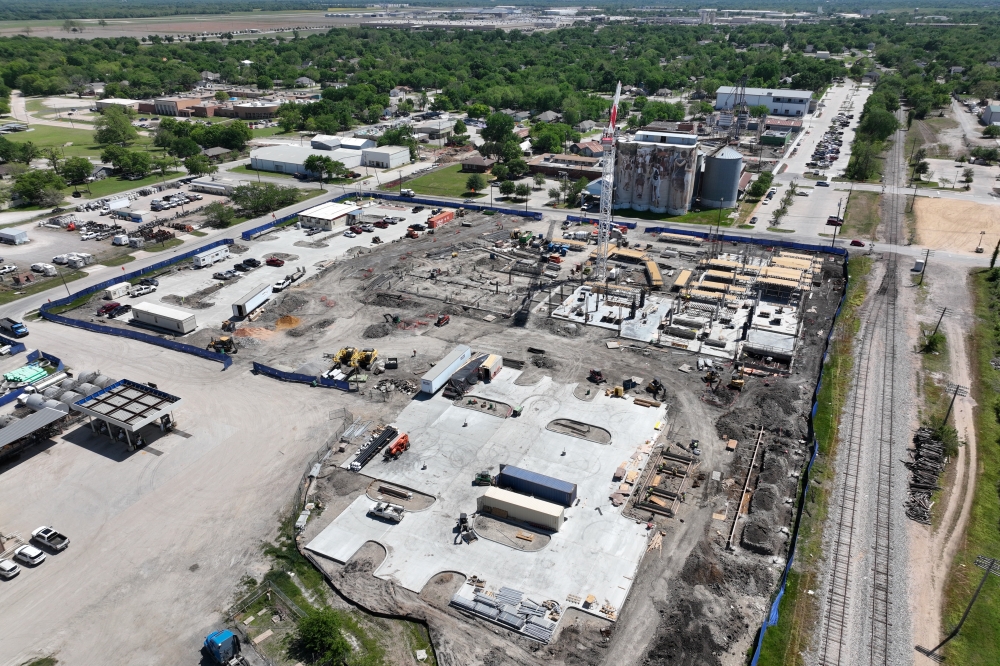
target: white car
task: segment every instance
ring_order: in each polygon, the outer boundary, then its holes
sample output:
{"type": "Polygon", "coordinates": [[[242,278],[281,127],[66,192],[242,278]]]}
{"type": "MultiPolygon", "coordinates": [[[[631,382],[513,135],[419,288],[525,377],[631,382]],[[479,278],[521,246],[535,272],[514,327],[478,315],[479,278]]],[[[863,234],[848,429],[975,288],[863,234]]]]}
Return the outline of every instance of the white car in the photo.
{"type": "Polygon", "coordinates": [[[22,562],[31,566],[36,566],[45,561],[46,555],[39,549],[30,545],[24,545],[17,548],[14,552],[14,558],[22,562]]]}
{"type": "Polygon", "coordinates": [[[152,293],[156,291],[156,287],[151,285],[138,285],[132,287],[130,291],[130,297],[137,297],[152,293]]]}
{"type": "Polygon", "coordinates": [[[8,559],[0,560],[0,578],[10,579],[17,575],[20,571],[20,567],[14,562],[8,559]]]}
{"type": "Polygon", "coordinates": [[[348,238],[352,238],[357,237],[355,233],[349,230],[343,233],[344,237],[348,238]]]}
{"type": "Polygon", "coordinates": [[[95,233],[91,232],[83,232],[85,233],[81,233],[80,237],[82,241],[85,241],[93,239],[96,235],[95,233]]]}
{"type": "Polygon", "coordinates": [[[18,270],[16,265],[5,265],[0,268],[0,275],[16,272],[18,270]]]}
{"type": "Polygon", "coordinates": [[[35,263],[30,266],[31,271],[34,272],[40,273],[44,272],[45,268],[45,264],[41,263],[35,263]]]}

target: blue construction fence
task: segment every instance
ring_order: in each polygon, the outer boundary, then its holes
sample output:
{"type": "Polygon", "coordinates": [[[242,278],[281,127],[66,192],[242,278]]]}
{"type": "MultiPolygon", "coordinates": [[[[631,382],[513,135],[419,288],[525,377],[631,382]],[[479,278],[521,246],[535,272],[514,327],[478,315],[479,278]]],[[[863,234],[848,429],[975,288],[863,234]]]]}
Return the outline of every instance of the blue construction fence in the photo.
{"type": "Polygon", "coordinates": [[[351,388],[349,381],[339,380],[283,371],[277,369],[254,361],[253,366],[253,372],[284,381],[306,384],[328,388],[334,388],[345,391],[357,391],[351,388]]]}
{"type": "Polygon", "coordinates": [[[20,396],[24,393],[25,389],[23,388],[19,388],[15,390],[10,392],[0,397],[0,406],[4,406],[13,402],[20,396]]]}
{"type": "Polygon", "coordinates": [[[34,350],[26,357],[27,363],[32,363],[42,359],[46,360],[55,368],[51,374],[62,372],[65,368],[65,366],[61,359],[46,353],[39,350],[34,350]]]}
{"type": "MultiPolygon", "coordinates": [[[[599,224],[599,219],[573,215],[566,215],[566,221],[582,224],[588,224],[595,225],[599,224]]],[[[637,222],[626,222],[618,220],[612,220],[612,226],[624,227],[630,229],[637,229],[637,222]]]]}
{"type": "MultiPolygon", "coordinates": [[[[812,400],[812,404],[808,424],[809,437],[812,441],[812,451],[803,476],[803,481],[797,504],[794,524],[786,563],[778,590],[771,604],[768,615],[762,624],[758,634],[751,666],[758,666],[762,645],[767,629],[776,625],[779,620],[779,608],[785,592],[789,573],[793,563],[803,512],[805,507],[810,484],[812,468],[819,451],[819,445],[815,436],[814,421],[818,408],[819,395],[823,385],[823,375],[829,359],[829,348],[847,293],[846,286],[843,292],[830,329],[824,343],[822,362],[812,400]]],[[[849,252],[842,250],[844,257],[843,268],[845,283],[849,280],[849,252]]]]}
{"type": "Polygon", "coordinates": [[[228,355],[209,351],[187,344],[163,338],[152,334],[82,321],[50,312],[50,309],[68,304],[81,297],[106,289],[110,286],[138,278],[222,245],[231,245],[235,242],[231,239],[221,239],[169,258],[142,269],[121,274],[112,279],[85,288],[66,297],[51,301],[39,308],[39,315],[46,320],[103,334],[126,338],[148,343],[165,348],[222,363],[225,369],[232,365],[232,360],[228,355]]]}
{"type": "Polygon", "coordinates": [[[665,227],[646,227],[643,233],[667,233],[690,236],[705,239],[718,239],[726,242],[743,243],[767,246],[776,246],[784,248],[846,256],[848,252],[845,248],[826,245],[803,243],[788,240],[769,238],[761,238],[732,234],[718,234],[681,228],[665,227]]]}
{"type": "Polygon", "coordinates": [[[379,199],[430,206],[452,208],[462,207],[467,210],[478,211],[490,211],[503,214],[522,217],[534,220],[541,220],[543,217],[542,213],[494,206],[466,203],[458,204],[448,201],[443,201],[425,197],[407,197],[379,192],[373,195],[379,199]]]}
{"type": "Polygon", "coordinates": [[[10,346],[9,354],[12,356],[25,351],[27,349],[25,344],[16,340],[8,338],[5,336],[0,335],[0,346],[10,346]]]}

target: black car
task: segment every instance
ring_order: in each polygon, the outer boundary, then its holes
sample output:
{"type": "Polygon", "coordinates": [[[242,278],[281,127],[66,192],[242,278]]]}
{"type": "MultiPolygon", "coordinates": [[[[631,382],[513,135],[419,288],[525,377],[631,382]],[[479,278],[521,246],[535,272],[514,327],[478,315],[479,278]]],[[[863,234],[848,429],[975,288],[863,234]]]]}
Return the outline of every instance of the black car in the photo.
{"type": "Polygon", "coordinates": [[[158,287],[159,283],[158,279],[154,278],[144,278],[140,280],[140,285],[158,287]]]}
{"type": "Polygon", "coordinates": [[[115,318],[131,311],[132,310],[132,306],[128,304],[123,304],[125,305],[121,305],[110,312],[107,316],[109,318],[115,318]]]}
{"type": "Polygon", "coordinates": [[[424,206],[417,206],[413,208],[411,212],[414,213],[418,213],[426,209],[425,208],[424,206]]]}
{"type": "Polygon", "coordinates": [[[409,225],[408,229],[416,231],[423,231],[427,228],[424,224],[416,223],[414,224],[409,225]]]}
{"type": "Polygon", "coordinates": [[[252,258],[248,258],[243,260],[243,264],[252,268],[257,268],[262,264],[259,260],[252,258]]]}
{"type": "Polygon", "coordinates": [[[242,263],[236,263],[233,269],[239,272],[246,272],[252,269],[242,263]]]}

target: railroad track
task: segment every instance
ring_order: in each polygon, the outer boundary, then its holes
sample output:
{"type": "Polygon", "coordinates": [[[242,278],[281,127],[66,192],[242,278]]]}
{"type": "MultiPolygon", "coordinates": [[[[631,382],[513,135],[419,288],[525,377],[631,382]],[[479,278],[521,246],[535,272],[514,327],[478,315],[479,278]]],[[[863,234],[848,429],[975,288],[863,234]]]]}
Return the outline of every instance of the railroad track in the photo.
{"type": "MultiPolygon", "coordinates": [[[[898,257],[893,248],[900,242],[905,196],[888,193],[883,202],[886,241],[885,270],[881,282],[862,314],[853,380],[854,389],[845,412],[846,431],[842,431],[842,469],[830,516],[833,521],[829,547],[828,581],[822,605],[818,655],[822,666],[850,666],[867,662],[872,666],[890,664],[893,644],[891,612],[893,578],[892,541],[894,532],[892,494],[896,418],[894,409],[896,396],[898,257]]],[[[894,188],[902,180],[903,136],[901,131],[894,137],[885,175],[886,185],[894,188]]]]}

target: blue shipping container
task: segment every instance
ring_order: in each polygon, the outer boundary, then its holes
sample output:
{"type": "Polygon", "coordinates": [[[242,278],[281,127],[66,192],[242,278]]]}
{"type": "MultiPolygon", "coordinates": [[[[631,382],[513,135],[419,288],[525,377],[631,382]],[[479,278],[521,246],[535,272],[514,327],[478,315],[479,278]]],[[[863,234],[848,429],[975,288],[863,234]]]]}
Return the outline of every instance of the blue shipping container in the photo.
{"type": "Polygon", "coordinates": [[[501,465],[498,481],[498,486],[502,488],[508,488],[514,491],[568,507],[572,506],[577,498],[577,486],[578,485],[510,465],[501,465]]]}

